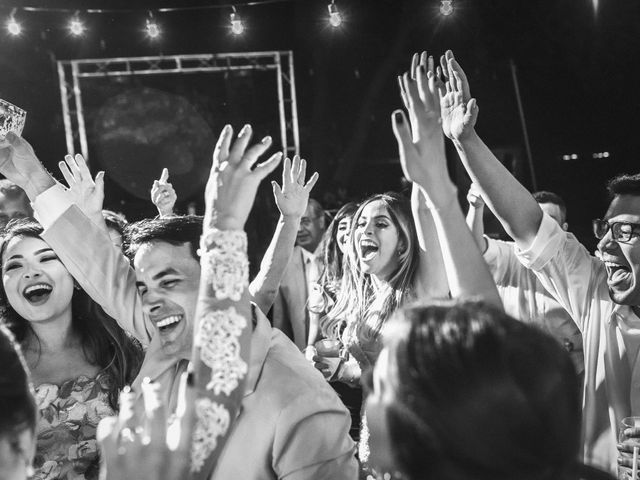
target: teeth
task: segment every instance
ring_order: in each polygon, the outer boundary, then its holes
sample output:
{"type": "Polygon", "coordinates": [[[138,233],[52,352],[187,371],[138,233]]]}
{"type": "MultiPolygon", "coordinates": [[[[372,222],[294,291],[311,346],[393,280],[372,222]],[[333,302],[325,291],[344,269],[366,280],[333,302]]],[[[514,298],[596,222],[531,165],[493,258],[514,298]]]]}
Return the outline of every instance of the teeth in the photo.
{"type": "Polygon", "coordinates": [[[369,240],[364,240],[362,241],[361,242],[361,247],[377,247],[377,245],[373,242],[369,240]]]}
{"type": "Polygon", "coordinates": [[[174,324],[179,322],[182,316],[176,315],[172,316],[167,317],[160,321],[158,321],[156,325],[160,328],[165,327],[169,325],[174,324]]]}
{"type": "Polygon", "coordinates": [[[52,287],[46,284],[38,284],[27,287],[24,292],[25,294],[29,294],[34,291],[39,290],[43,290],[51,291],[52,287]]]}

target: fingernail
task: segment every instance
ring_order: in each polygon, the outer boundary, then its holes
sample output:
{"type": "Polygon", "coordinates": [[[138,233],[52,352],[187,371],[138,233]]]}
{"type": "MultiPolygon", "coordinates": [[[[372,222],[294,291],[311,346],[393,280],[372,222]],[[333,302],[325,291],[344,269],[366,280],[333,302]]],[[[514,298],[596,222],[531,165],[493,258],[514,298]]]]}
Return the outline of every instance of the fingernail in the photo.
{"type": "Polygon", "coordinates": [[[251,128],[249,124],[245,124],[241,130],[238,135],[238,137],[241,137],[245,135],[248,131],[251,128]]]}
{"type": "Polygon", "coordinates": [[[394,117],[397,123],[403,123],[403,116],[401,112],[396,112],[394,115],[394,117]]]}
{"type": "Polygon", "coordinates": [[[261,141],[262,144],[266,144],[271,142],[272,140],[271,136],[265,136],[261,141]]]}

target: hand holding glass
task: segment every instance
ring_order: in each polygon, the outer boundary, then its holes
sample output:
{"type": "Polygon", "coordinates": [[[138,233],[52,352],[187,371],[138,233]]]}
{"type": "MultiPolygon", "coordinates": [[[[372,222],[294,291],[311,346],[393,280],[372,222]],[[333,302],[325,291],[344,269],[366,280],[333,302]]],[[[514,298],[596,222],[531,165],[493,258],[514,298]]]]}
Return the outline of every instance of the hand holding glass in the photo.
{"type": "Polygon", "coordinates": [[[4,140],[7,133],[10,131],[14,132],[18,137],[22,133],[25,123],[27,112],[16,106],[4,100],[0,99],[0,140],[4,140]]]}
{"type": "Polygon", "coordinates": [[[640,444],[640,417],[625,417],[620,424],[618,440],[619,442],[618,449],[619,451],[618,480],[638,479],[638,467],[640,444]]]}

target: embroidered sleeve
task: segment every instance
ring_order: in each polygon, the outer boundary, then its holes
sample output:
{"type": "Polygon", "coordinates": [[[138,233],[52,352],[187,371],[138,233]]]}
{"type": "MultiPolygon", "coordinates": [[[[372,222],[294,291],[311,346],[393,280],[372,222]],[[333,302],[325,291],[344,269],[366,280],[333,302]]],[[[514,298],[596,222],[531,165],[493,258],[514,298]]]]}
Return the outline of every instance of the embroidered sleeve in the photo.
{"type": "Polygon", "coordinates": [[[195,401],[196,425],[193,433],[191,455],[191,473],[199,472],[202,468],[207,458],[215,449],[217,445],[218,438],[226,433],[229,427],[230,421],[230,416],[228,410],[221,405],[212,401],[208,398],[201,398],[195,401]]]}
{"type": "Polygon", "coordinates": [[[243,329],[247,326],[247,320],[236,312],[235,308],[231,307],[226,310],[211,311],[200,320],[195,338],[195,345],[200,348],[200,357],[203,363],[211,369],[211,378],[206,388],[213,391],[216,396],[222,392],[228,396],[238,385],[239,380],[243,378],[247,372],[247,364],[241,359],[239,339],[243,329]]]}
{"type": "Polygon", "coordinates": [[[202,235],[200,249],[203,278],[213,291],[218,300],[227,299],[238,301],[249,282],[249,264],[247,256],[247,237],[245,231],[226,231],[213,229],[202,235]]]}

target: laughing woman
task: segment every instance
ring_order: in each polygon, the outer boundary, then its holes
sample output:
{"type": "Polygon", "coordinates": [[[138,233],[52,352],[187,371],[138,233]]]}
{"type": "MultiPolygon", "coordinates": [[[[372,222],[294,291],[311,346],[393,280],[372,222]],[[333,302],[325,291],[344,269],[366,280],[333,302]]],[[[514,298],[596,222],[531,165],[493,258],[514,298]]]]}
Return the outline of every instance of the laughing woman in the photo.
{"type": "Polygon", "coordinates": [[[34,383],[40,418],[36,426],[37,450],[34,463],[36,479],[98,479],[99,461],[95,439],[96,427],[101,418],[113,414],[117,407],[118,391],[134,379],[141,357],[141,352],[115,323],[92,304],[85,293],[74,285],[74,280],[51,249],[40,237],[43,228],[33,220],[12,221],[5,230],[0,248],[2,283],[3,322],[8,326],[21,346],[34,383]]]}

